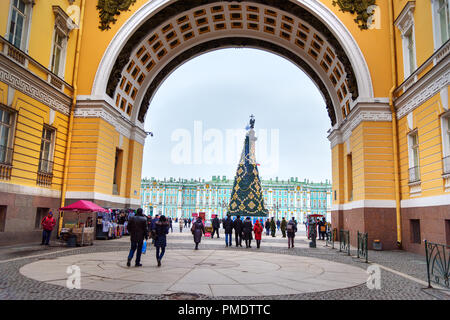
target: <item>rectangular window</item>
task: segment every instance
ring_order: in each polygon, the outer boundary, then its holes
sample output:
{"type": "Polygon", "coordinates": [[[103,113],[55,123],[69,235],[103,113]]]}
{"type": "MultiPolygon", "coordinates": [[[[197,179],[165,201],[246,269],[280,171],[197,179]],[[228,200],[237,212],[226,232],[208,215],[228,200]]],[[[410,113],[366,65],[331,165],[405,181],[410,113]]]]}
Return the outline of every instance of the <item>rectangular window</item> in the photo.
{"type": "Polygon", "coordinates": [[[44,217],[47,216],[50,209],[48,208],[37,208],[36,212],[35,223],[35,229],[40,229],[42,228],[41,223],[44,217]]]}
{"type": "Polygon", "coordinates": [[[406,34],[407,46],[408,54],[407,61],[409,69],[408,72],[408,76],[414,72],[416,68],[415,57],[415,46],[412,29],[411,29],[407,35],[406,34]]]}
{"type": "Polygon", "coordinates": [[[52,174],[53,170],[53,156],[54,136],[55,130],[48,127],[44,127],[42,132],[41,145],[40,154],[39,169],[39,173],[52,174]]]}
{"type": "Polygon", "coordinates": [[[450,244],[450,220],[445,220],[445,229],[446,241],[446,245],[449,246],[450,244]]]}
{"type": "Polygon", "coordinates": [[[420,220],[418,219],[412,219],[410,220],[411,234],[411,243],[421,244],[420,224],[420,220]]]}
{"type": "Polygon", "coordinates": [[[0,206],[0,232],[4,232],[5,231],[6,221],[7,206],[0,206]]]}
{"type": "Polygon", "coordinates": [[[419,155],[419,149],[418,134],[419,133],[415,132],[408,135],[409,142],[409,182],[415,182],[420,181],[420,176],[419,155]]]}
{"type": "Polygon", "coordinates": [[[353,177],[352,158],[352,154],[348,154],[350,155],[347,155],[347,181],[348,201],[353,201],[353,177]]]}
{"type": "Polygon", "coordinates": [[[447,42],[450,37],[450,19],[449,14],[450,0],[434,0],[433,7],[434,34],[435,42],[435,49],[437,49],[447,42]]]}
{"type": "Polygon", "coordinates": [[[13,122],[14,114],[6,109],[0,108],[0,164],[11,165],[12,163],[12,149],[10,148],[12,141],[13,126],[13,122]]]}
{"type": "Polygon", "coordinates": [[[53,44],[53,48],[51,66],[51,71],[55,74],[61,77],[63,76],[64,70],[64,65],[63,61],[65,58],[65,47],[66,39],[64,35],[57,29],[56,28],[54,35],[53,44]]]}
{"type": "Polygon", "coordinates": [[[26,12],[27,5],[26,5],[25,1],[21,0],[12,0],[11,16],[9,26],[9,42],[18,48],[23,50],[23,45],[25,36],[27,19],[26,12]]]}
{"type": "Polygon", "coordinates": [[[113,194],[115,195],[119,195],[120,193],[120,183],[121,177],[122,165],[123,151],[119,149],[116,149],[115,160],[114,168],[113,185],[113,194]]]}
{"type": "Polygon", "coordinates": [[[443,173],[446,174],[450,174],[450,116],[448,116],[442,118],[442,124],[443,154],[443,173]]]}

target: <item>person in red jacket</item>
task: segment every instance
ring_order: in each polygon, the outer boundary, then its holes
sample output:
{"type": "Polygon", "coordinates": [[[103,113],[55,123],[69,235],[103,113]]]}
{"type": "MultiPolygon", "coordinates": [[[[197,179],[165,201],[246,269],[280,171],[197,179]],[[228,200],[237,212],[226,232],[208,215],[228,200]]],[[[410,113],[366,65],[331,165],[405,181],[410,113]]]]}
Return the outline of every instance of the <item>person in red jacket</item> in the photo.
{"type": "Polygon", "coordinates": [[[56,224],[56,221],[53,215],[52,211],[50,211],[47,216],[43,218],[41,224],[43,228],[42,242],[41,245],[49,245],[49,244],[51,233],[53,229],[56,224]]]}
{"type": "Polygon", "coordinates": [[[263,227],[259,220],[256,220],[255,224],[254,225],[253,230],[255,235],[255,239],[257,243],[257,247],[259,250],[261,241],[261,236],[263,231],[263,227]]]}

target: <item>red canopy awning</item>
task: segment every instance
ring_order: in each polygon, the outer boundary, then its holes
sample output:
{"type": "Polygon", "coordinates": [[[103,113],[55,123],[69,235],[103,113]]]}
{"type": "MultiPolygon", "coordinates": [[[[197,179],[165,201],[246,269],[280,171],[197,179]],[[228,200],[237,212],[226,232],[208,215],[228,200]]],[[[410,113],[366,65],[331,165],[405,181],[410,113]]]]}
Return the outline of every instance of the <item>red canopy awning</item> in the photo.
{"type": "Polygon", "coordinates": [[[62,211],[73,211],[92,212],[107,212],[109,211],[99,206],[92,202],[85,200],[80,200],[76,202],[70,205],[69,205],[59,209],[62,211]]]}

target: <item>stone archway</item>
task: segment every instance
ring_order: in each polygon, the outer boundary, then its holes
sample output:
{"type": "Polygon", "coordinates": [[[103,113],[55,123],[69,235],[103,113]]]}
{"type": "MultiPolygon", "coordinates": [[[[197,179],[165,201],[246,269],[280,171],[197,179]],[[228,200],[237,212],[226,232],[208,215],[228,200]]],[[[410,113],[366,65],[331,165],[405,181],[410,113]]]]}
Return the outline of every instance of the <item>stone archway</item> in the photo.
{"type": "MultiPolygon", "coordinates": [[[[372,54],[367,56],[372,71],[379,81],[372,83],[369,67],[359,45],[367,51],[360,37],[356,41],[345,24],[322,2],[315,0],[293,0],[287,1],[265,0],[230,1],[206,0],[181,1],[169,0],[154,0],[144,4],[122,24],[107,47],[99,64],[89,96],[79,96],[75,116],[81,123],[83,118],[96,118],[105,135],[113,136],[109,156],[125,142],[128,159],[126,184],[120,193],[121,203],[139,205],[138,189],[142,163],[143,147],[145,140],[144,122],[152,97],[162,82],[181,64],[205,52],[228,47],[249,47],[270,51],[291,61],[308,74],[321,92],[327,107],[332,127],[328,136],[331,144],[333,164],[333,198],[332,217],[338,229],[345,228],[354,231],[369,231],[373,239],[387,239],[387,248],[395,247],[395,211],[396,205],[394,192],[391,187],[395,178],[389,171],[384,175],[381,187],[377,178],[378,172],[391,169],[392,145],[382,146],[368,138],[371,130],[382,131],[382,140],[391,141],[392,116],[386,91],[379,84],[386,82],[376,67],[372,54]],[[376,84],[377,96],[373,93],[376,84]],[[380,190],[387,186],[388,191],[380,190]]],[[[118,197],[111,196],[109,183],[114,166],[112,162],[98,160],[89,169],[100,173],[95,178],[92,186],[69,189],[68,198],[104,199],[108,201],[117,201],[118,197]],[[102,192],[79,191],[77,190],[98,190],[102,192]]],[[[95,142],[100,144],[101,137],[97,137],[95,142]]]]}
{"type": "Polygon", "coordinates": [[[309,75],[321,92],[326,103],[332,126],[341,123],[354,107],[360,97],[364,101],[373,98],[373,90],[367,65],[355,41],[342,23],[323,4],[314,1],[288,2],[254,0],[235,3],[212,0],[208,1],[191,1],[187,4],[179,1],[157,1],[148,3],[141,8],[126,22],[110,44],[99,66],[92,91],[92,96],[101,97],[117,108],[122,115],[141,129],[149,104],[157,88],[172,71],[186,61],[204,52],[225,47],[247,47],[258,48],[272,52],[289,59],[309,75]]]}

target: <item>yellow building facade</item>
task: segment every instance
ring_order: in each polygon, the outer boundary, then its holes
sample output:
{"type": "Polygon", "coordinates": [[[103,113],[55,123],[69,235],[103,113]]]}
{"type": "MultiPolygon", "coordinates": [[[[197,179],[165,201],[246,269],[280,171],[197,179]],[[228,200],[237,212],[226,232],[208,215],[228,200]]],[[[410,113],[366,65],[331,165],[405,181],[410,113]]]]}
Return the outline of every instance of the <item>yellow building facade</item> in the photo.
{"type": "Polygon", "coordinates": [[[123,208],[138,207],[143,151],[146,135],[144,124],[152,98],[161,83],[181,64],[205,52],[230,47],[250,47],[268,51],[286,57],[309,75],[321,92],[330,117],[331,127],[328,133],[332,151],[333,199],[332,222],[334,228],[350,230],[354,244],[357,230],[369,232],[369,241],[380,239],[385,249],[400,247],[421,253],[423,239],[444,243],[450,242],[450,152],[448,100],[449,69],[448,65],[449,0],[423,0],[417,1],[383,0],[369,1],[367,6],[358,5],[359,1],[305,0],[191,1],[157,0],[90,1],[80,0],[9,0],[0,2],[0,100],[1,122],[7,135],[2,133],[0,153],[0,228],[0,241],[12,241],[36,233],[39,219],[46,211],[82,199],[91,200],[105,207],[123,208]]]}

